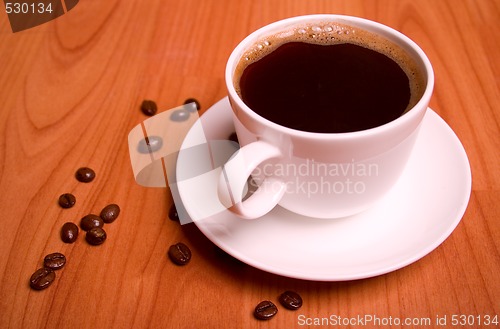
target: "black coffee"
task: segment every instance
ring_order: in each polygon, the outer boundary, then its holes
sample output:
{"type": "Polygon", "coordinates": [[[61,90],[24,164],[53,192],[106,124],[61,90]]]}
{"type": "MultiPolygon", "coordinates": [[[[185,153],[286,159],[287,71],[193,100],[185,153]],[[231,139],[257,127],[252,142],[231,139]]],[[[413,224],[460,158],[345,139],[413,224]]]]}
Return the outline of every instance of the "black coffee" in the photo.
{"type": "Polygon", "coordinates": [[[366,31],[341,25],[331,25],[325,24],[321,26],[307,26],[298,28],[284,38],[278,34],[256,44],[255,48],[244,55],[235,73],[235,84],[242,99],[251,109],[263,117],[278,124],[294,129],[311,132],[330,133],[352,132],[380,126],[397,118],[414,105],[421,96],[423,87],[414,64],[402,50],[387,40],[366,31]]]}

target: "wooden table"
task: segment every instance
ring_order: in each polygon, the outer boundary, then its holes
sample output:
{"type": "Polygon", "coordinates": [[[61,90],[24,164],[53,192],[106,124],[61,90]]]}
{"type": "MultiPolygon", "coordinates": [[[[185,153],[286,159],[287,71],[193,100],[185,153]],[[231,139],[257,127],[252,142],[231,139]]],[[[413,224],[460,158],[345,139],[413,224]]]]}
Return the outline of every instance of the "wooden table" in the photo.
{"type": "Polygon", "coordinates": [[[13,34],[6,13],[0,13],[0,206],[2,210],[0,234],[0,328],[302,328],[299,315],[306,318],[338,316],[348,318],[370,315],[383,319],[430,318],[434,327],[437,317],[446,317],[450,328],[453,316],[474,316],[476,324],[487,316],[500,316],[500,200],[499,149],[500,2],[493,0],[384,0],[294,1],[230,0],[82,1],[68,13],[48,23],[13,34]],[[167,218],[171,200],[168,189],[137,186],[131,170],[127,142],[128,131],[147,118],[138,108],[143,99],[154,99],[162,111],[180,105],[188,97],[198,98],[204,111],[226,95],[223,73],[229,53],[242,38],[260,26],[286,17],[312,13],[347,14],[375,20],[402,31],[424,48],[435,68],[436,86],[430,106],[451,126],[465,147],[472,167],[473,184],[471,199],[463,219],[448,239],[424,258],[395,272],[367,279],[345,282],[315,282],[288,278],[260,271],[220,253],[193,224],[182,226],[167,218]],[[119,220],[107,226],[108,240],[99,247],[89,246],[81,235],[75,244],[64,244],[58,236],[62,224],[99,211],[109,202],[121,205],[119,220]],[[251,315],[256,304],[265,298],[277,302],[277,296],[286,289],[297,290],[305,300],[301,310],[294,312],[283,309],[271,321],[258,321],[251,315]],[[29,289],[28,278],[42,263],[44,255],[56,251],[66,254],[68,261],[51,287],[40,292],[29,289]],[[185,267],[174,266],[165,255],[169,246],[181,240],[190,246],[194,257],[185,267]],[[98,178],[86,185],[75,180],[74,171],[83,165],[95,169],[98,178]],[[78,199],[72,209],[63,209],[56,204],[60,194],[71,191],[78,199]]]}

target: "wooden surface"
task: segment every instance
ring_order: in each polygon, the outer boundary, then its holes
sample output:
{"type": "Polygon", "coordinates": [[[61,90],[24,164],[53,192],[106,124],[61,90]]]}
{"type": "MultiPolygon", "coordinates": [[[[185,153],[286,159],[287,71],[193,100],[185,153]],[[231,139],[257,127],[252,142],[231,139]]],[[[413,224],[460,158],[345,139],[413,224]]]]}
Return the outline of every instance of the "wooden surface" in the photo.
{"type": "Polygon", "coordinates": [[[369,314],[382,318],[432,318],[457,315],[500,316],[500,202],[499,148],[500,1],[496,0],[362,0],[328,1],[197,0],[105,1],[82,0],[73,10],[55,20],[22,32],[12,33],[5,12],[0,13],[0,252],[0,328],[300,328],[299,313],[307,317],[355,317],[369,314]],[[472,169],[473,189],[468,209],[455,231],[441,246],[419,261],[397,271],[373,278],[349,282],[311,282],[281,277],[252,268],[216,251],[213,244],[192,224],[181,226],[166,217],[172,199],[167,189],[141,187],[135,183],[128,155],[127,133],[145,118],[138,108],[144,98],[154,99],[163,111],[181,104],[187,97],[198,97],[204,111],[226,94],[222,75],[229,53],[242,38],[260,26],[282,18],[309,13],[332,13],[354,15],[382,22],[405,33],[424,49],[434,66],[437,86],[430,105],[453,128],[467,151],[472,169]],[[118,221],[107,226],[108,240],[99,247],[88,246],[81,235],[75,244],[63,244],[58,235],[64,221],[78,222],[83,215],[96,212],[112,201],[123,209],[118,221]],[[283,309],[269,322],[256,321],[251,314],[255,305],[266,298],[274,301],[286,288],[300,292],[305,304],[297,313],[283,309]],[[41,265],[44,255],[56,251],[66,254],[68,261],[50,288],[33,292],[28,285],[29,276],[41,265]],[[186,267],[174,266],[166,256],[168,246],[181,240],[190,246],[194,257],[186,267]],[[78,183],[72,175],[79,166],[90,166],[98,176],[91,184],[78,183]],[[69,210],[57,206],[57,197],[66,191],[77,195],[77,204],[69,210]]]}

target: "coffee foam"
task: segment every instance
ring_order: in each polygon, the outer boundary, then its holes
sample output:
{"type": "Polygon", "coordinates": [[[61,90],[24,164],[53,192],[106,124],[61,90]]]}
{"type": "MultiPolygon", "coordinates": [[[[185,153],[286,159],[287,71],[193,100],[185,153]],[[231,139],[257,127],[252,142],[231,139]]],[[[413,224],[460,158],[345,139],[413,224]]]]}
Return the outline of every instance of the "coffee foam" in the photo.
{"type": "Polygon", "coordinates": [[[323,22],[311,24],[297,25],[286,30],[275,33],[261,38],[243,53],[236,67],[233,82],[237,92],[241,96],[239,88],[239,78],[246,67],[259,60],[272,52],[282,45],[291,42],[300,42],[317,44],[322,45],[332,45],[346,43],[355,44],[376,51],[385,55],[390,58],[400,66],[409,78],[411,97],[407,108],[405,112],[412,108],[421,98],[425,89],[425,80],[421,71],[412,57],[400,47],[391,41],[379,35],[360,28],[347,25],[335,22],[323,22]]]}

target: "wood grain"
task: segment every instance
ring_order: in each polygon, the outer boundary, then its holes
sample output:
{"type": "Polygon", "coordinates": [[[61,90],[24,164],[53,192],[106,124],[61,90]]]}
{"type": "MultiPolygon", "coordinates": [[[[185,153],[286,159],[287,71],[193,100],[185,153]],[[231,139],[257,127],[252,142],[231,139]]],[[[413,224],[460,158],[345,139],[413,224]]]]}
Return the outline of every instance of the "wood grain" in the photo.
{"type": "Polygon", "coordinates": [[[372,315],[382,318],[432,318],[455,315],[500,316],[500,140],[499,136],[500,4],[497,0],[372,0],[307,1],[289,0],[211,0],[93,1],[81,1],[73,10],[53,21],[16,34],[11,31],[6,14],[0,12],[0,206],[2,210],[0,236],[0,328],[297,328],[299,316],[315,317],[372,315]],[[437,86],[430,105],[453,128],[467,151],[472,168],[473,190],[467,212],[453,234],[438,248],[419,261],[397,271],[376,278],[347,282],[312,282],[281,277],[252,268],[220,252],[194,225],[181,226],[167,217],[172,198],[167,189],[141,187],[135,183],[128,158],[127,133],[146,118],[138,108],[143,99],[155,99],[162,111],[180,105],[187,97],[196,97],[202,103],[202,112],[225,95],[223,71],[229,53],[242,38],[260,26],[282,18],[309,13],[349,14],[378,21],[404,32],[424,49],[434,66],[437,86]],[[58,232],[65,221],[77,222],[87,213],[97,213],[108,203],[117,203],[123,208],[118,220],[107,226],[108,240],[100,247],[88,246],[82,236],[72,245],[62,243],[58,232]],[[275,300],[286,288],[300,292],[305,304],[297,313],[281,309],[276,317],[264,323],[251,317],[254,306],[263,299],[275,300]],[[42,264],[43,256],[58,250],[69,258],[53,285],[44,291],[32,291],[27,279],[42,264]],[[181,241],[192,247],[193,259],[187,267],[174,266],[165,255],[169,245],[181,241]],[[73,179],[76,168],[88,165],[98,173],[93,183],[83,184],[73,179]],[[58,195],[71,191],[78,199],[74,208],[62,210],[57,204],[58,195]]]}

